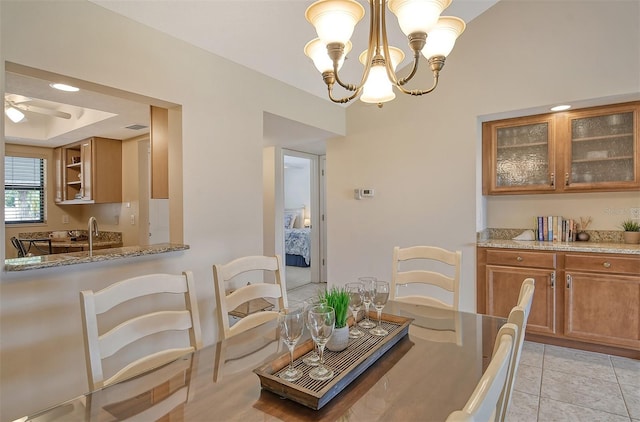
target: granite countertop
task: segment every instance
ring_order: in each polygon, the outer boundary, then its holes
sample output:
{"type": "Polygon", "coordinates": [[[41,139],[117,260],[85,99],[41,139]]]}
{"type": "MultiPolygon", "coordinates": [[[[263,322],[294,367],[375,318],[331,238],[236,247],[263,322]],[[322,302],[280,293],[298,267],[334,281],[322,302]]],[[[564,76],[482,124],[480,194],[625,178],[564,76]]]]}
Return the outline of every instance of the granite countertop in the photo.
{"type": "Polygon", "coordinates": [[[489,239],[485,240],[480,240],[476,243],[478,247],[515,249],[523,249],[553,251],[572,252],[612,253],[621,254],[640,255],[640,244],[632,244],[601,242],[560,242],[538,241],[520,241],[501,239],[489,239]]]}
{"type": "Polygon", "coordinates": [[[112,260],[124,258],[157,254],[190,249],[188,245],[165,243],[145,246],[131,246],[116,248],[94,250],[91,257],[88,251],[57,254],[5,259],[4,271],[19,271],[49,268],[95,262],[112,260]]]}
{"type": "Polygon", "coordinates": [[[491,248],[521,249],[570,252],[612,253],[619,254],[640,255],[640,244],[627,244],[623,243],[622,231],[592,230],[585,231],[590,235],[590,241],[573,241],[569,242],[547,241],[530,241],[514,240],[512,239],[529,229],[523,228],[510,229],[508,228],[487,228],[482,231],[477,233],[477,246],[491,248]]]}

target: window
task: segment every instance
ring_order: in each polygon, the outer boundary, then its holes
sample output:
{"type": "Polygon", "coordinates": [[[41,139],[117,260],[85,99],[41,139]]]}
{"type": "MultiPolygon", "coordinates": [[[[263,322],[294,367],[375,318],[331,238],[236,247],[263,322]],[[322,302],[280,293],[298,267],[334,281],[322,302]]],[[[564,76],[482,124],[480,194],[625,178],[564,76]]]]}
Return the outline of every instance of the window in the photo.
{"type": "Polygon", "coordinates": [[[45,223],[45,159],[39,158],[5,156],[5,224],[34,223],[45,223]]]}

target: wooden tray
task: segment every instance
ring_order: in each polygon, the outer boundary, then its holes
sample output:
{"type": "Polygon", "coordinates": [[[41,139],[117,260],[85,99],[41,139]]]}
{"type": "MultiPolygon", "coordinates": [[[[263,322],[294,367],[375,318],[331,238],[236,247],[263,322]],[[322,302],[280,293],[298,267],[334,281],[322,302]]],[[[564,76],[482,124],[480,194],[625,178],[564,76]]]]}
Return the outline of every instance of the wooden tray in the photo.
{"type": "MultiPolygon", "coordinates": [[[[310,378],[307,373],[313,368],[301,361],[305,356],[313,351],[314,345],[311,339],[298,346],[294,352],[294,366],[303,371],[304,375],[300,380],[292,382],[285,381],[278,376],[279,372],[287,367],[290,359],[288,353],[254,370],[260,379],[262,388],[316,410],[321,408],[339,393],[386,352],[408,333],[408,327],[413,319],[387,314],[382,314],[382,325],[390,334],[384,337],[372,336],[367,330],[361,329],[366,334],[358,339],[350,339],[348,348],[341,352],[333,352],[325,349],[324,356],[326,365],[334,369],[335,373],[334,378],[324,381],[317,381],[310,378]]],[[[372,321],[377,317],[371,314],[372,321]]]]}

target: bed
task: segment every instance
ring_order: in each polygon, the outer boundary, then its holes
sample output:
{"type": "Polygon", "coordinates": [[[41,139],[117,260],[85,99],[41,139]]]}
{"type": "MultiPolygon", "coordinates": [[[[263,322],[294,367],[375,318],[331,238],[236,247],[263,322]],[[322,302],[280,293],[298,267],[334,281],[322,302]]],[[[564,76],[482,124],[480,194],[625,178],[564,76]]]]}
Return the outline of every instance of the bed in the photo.
{"type": "Polygon", "coordinates": [[[285,252],[285,265],[289,266],[304,267],[310,267],[310,228],[304,228],[304,207],[297,209],[285,209],[284,220],[285,252]]]}

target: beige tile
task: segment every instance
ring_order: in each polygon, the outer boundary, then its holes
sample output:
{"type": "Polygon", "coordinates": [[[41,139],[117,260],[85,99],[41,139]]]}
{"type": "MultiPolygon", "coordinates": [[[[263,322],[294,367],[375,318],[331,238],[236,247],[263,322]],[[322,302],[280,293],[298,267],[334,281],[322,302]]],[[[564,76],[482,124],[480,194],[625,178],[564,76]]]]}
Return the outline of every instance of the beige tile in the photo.
{"type": "Polygon", "coordinates": [[[542,367],[536,367],[524,364],[521,362],[518,368],[516,376],[516,381],[514,386],[514,390],[538,396],[540,395],[540,390],[542,374],[542,367]]]}
{"type": "Polygon", "coordinates": [[[545,367],[542,377],[541,397],[553,399],[559,401],[602,411],[628,417],[628,413],[618,384],[615,382],[609,382],[594,378],[577,375],[569,375],[564,372],[549,370],[545,367]]]}
{"type": "Polygon", "coordinates": [[[640,361],[632,359],[614,356],[612,356],[611,359],[615,373],[620,384],[631,385],[637,387],[637,391],[640,391],[640,361]]]}
{"type": "Polygon", "coordinates": [[[546,398],[540,398],[538,421],[544,422],[559,422],[563,421],[572,422],[585,422],[589,421],[606,422],[629,422],[629,418],[622,416],[582,406],[562,402],[546,398]]]}
{"type": "Polygon", "coordinates": [[[587,375],[591,378],[596,378],[611,382],[617,382],[617,381],[609,355],[554,346],[546,345],[544,353],[544,369],[563,372],[576,375],[587,375]]]}
{"type": "Polygon", "coordinates": [[[511,402],[506,418],[506,422],[536,422],[538,419],[538,408],[539,396],[528,394],[518,391],[514,391],[512,395],[511,402]]]}
{"type": "Polygon", "coordinates": [[[640,390],[637,386],[624,384],[619,384],[622,391],[623,397],[630,415],[631,417],[636,419],[640,419],[640,390]]]}
{"type": "Polygon", "coordinates": [[[523,344],[522,352],[520,360],[521,364],[542,368],[543,364],[543,360],[544,352],[545,345],[541,343],[537,343],[529,341],[525,341],[523,344]]]}

